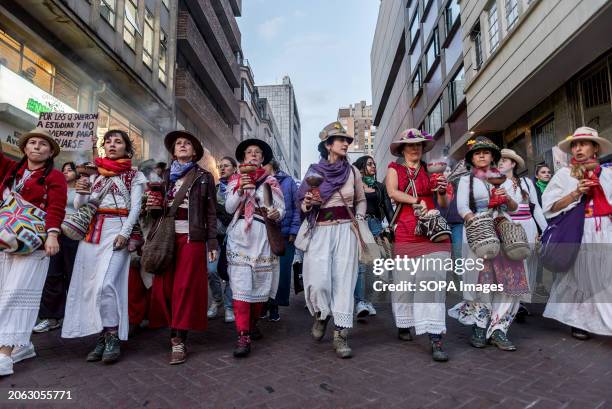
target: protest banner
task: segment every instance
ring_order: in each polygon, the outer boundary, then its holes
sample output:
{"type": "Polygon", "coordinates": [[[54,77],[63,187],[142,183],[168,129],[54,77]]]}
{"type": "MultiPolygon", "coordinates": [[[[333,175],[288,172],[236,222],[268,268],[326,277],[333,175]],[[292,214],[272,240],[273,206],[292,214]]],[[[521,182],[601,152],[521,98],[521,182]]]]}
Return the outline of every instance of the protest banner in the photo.
{"type": "Polygon", "coordinates": [[[37,127],[42,128],[49,132],[55,139],[58,143],[62,151],[76,151],[91,150],[93,145],[93,138],[96,134],[97,129],[98,113],[71,113],[49,112],[42,112],[39,116],[37,127]]]}

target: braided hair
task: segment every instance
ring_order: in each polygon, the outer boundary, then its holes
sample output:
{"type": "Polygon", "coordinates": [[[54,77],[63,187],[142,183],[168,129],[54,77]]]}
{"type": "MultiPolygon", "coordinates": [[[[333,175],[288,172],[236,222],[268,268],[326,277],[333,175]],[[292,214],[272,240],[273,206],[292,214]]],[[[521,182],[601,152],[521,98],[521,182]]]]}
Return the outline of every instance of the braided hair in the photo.
{"type": "Polygon", "coordinates": [[[476,206],[476,202],[474,196],[473,183],[474,185],[474,175],[471,171],[469,177],[469,207],[472,212],[472,213],[476,214],[477,210],[476,206]]]}
{"type": "Polygon", "coordinates": [[[519,178],[519,176],[516,170],[516,166],[515,165],[512,172],[513,178],[517,183],[521,191],[521,194],[523,201],[529,201],[529,193],[523,189],[523,183],[522,178],[519,178]]]}
{"type": "MultiPolygon", "coordinates": [[[[25,154],[22,158],[14,168],[9,177],[5,179],[5,181],[2,187],[2,191],[6,188],[11,189],[17,178],[17,175],[19,171],[27,161],[27,157],[25,154]]],[[[46,178],[50,173],[53,169],[54,165],[53,158],[51,157],[45,160],[44,171],[37,181],[38,185],[44,185],[46,178]]]]}

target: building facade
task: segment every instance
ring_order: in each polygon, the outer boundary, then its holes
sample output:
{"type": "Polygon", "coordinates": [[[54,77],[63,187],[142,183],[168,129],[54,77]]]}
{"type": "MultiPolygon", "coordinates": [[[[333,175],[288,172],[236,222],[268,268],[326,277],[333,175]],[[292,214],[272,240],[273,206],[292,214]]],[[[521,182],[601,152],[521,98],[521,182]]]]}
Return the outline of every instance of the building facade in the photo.
{"type": "Polygon", "coordinates": [[[235,18],[241,15],[241,0],[178,0],[177,38],[176,107],[177,126],[188,130],[196,135],[202,142],[206,152],[202,165],[216,174],[216,161],[226,155],[233,156],[235,147],[239,142],[233,129],[240,124],[240,84],[241,34],[235,18]]]}
{"type": "Polygon", "coordinates": [[[339,109],[337,119],[354,139],[353,143],[349,146],[348,157],[352,160],[364,155],[368,155],[373,156],[374,152],[374,144],[376,136],[376,129],[373,125],[372,120],[372,109],[371,105],[367,105],[365,101],[361,101],[353,105],[339,109]]]}
{"type": "MultiPolygon", "coordinates": [[[[99,112],[98,131],[99,138],[107,129],[118,128],[127,131],[136,146],[135,163],[148,157],[163,159],[166,155],[161,142],[162,135],[174,126],[174,76],[176,17],[176,2],[168,0],[104,0],[91,2],[82,0],[54,0],[44,1],[25,0],[21,1],[3,1],[0,5],[0,130],[2,151],[9,155],[22,156],[16,146],[18,135],[35,127],[39,113],[46,111],[69,112],[99,112]]],[[[56,162],[90,159],[88,153],[63,152],[56,162]]]]}
{"type": "Polygon", "coordinates": [[[467,133],[467,117],[463,90],[464,78],[462,51],[461,19],[457,0],[382,0],[371,52],[373,108],[373,122],[377,129],[377,137],[375,143],[375,158],[381,169],[393,160],[388,148],[392,140],[403,130],[411,127],[421,129],[434,136],[437,145],[427,156],[434,157],[447,155],[452,145],[467,133]]]}
{"type": "Polygon", "coordinates": [[[282,142],[286,151],[290,175],[295,178],[300,178],[301,170],[301,125],[294,88],[289,77],[285,76],[281,84],[277,85],[268,85],[258,86],[259,96],[268,100],[273,112],[274,117],[280,130],[282,142]]]}
{"type": "MultiPolygon", "coordinates": [[[[598,130],[600,135],[612,141],[612,92],[611,87],[612,37],[610,33],[612,18],[612,2],[604,0],[575,1],[569,0],[497,0],[493,1],[461,0],[464,62],[466,77],[467,116],[470,131],[491,136],[500,143],[517,150],[526,160],[530,173],[540,161],[559,167],[553,160],[554,146],[579,126],[589,126],[598,130]]],[[[451,149],[459,152],[464,140],[451,149]]]]}
{"type": "Polygon", "coordinates": [[[278,161],[282,170],[289,173],[288,155],[282,140],[281,134],[274,117],[272,109],[267,99],[259,97],[259,90],[255,83],[254,76],[248,60],[244,59],[240,67],[241,78],[240,125],[235,128],[239,135],[238,138],[240,141],[251,138],[255,138],[263,140],[271,146],[276,160],[278,161]]]}

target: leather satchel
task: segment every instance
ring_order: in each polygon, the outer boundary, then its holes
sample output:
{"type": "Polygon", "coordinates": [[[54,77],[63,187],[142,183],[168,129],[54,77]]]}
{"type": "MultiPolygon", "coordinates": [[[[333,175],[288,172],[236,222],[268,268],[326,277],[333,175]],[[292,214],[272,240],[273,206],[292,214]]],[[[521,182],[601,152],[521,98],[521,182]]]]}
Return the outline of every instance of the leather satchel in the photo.
{"type": "Polygon", "coordinates": [[[165,215],[160,218],[157,224],[150,232],[142,249],[141,264],[145,271],[157,275],[161,275],[172,266],[175,258],[175,218],[179,207],[183,202],[189,189],[196,177],[196,170],[194,167],[188,174],[181,187],[174,198],[172,205],[165,215]]]}

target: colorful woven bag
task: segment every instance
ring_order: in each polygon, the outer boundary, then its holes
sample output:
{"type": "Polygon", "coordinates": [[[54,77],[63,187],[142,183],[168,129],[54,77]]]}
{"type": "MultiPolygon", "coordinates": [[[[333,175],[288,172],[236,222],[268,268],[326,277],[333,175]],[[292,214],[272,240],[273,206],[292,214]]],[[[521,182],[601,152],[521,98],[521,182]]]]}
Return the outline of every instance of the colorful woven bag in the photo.
{"type": "Polygon", "coordinates": [[[0,251],[20,255],[27,255],[42,247],[47,237],[47,233],[45,229],[45,222],[46,212],[33,205],[27,201],[17,192],[11,192],[0,208],[0,251]]]}

